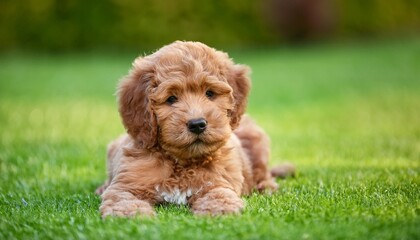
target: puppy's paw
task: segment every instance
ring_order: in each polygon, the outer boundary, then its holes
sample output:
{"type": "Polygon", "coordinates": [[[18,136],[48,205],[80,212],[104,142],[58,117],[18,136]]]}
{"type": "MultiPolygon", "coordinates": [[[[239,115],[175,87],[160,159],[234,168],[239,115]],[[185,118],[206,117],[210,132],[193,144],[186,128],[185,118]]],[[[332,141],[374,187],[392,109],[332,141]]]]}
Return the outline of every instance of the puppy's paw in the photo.
{"type": "Polygon", "coordinates": [[[106,189],[109,185],[109,182],[107,181],[102,185],[100,186],[96,189],[95,194],[100,196],[106,189]]]}
{"type": "Polygon", "coordinates": [[[192,205],[192,210],[194,214],[199,215],[212,215],[210,216],[229,214],[238,214],[243,210],[244,206],[244,202],[236,193],[229,189],[217,188],[219,189],[214,189],[210,191],[202,197],[197,199],[192,205]]]}
{"type": "Polygon", "coordinates": [[[117,202],[113,202],[112,200],[108,200],[102,203],[100,207],[101,214],[103,218],[110,216],[128,217],[139,216],[155,216],[155,212],[152,206],[148,202],[141,200],[135,199],[137,200],[121,200],[117,202]]]}
{"type": "Polygon", "coordinates": [[[278,185],[273,179],[269,179],[267,180],[261,181],[261,182],[257,184],[257,190],[260,192],[268,194],[271,194],[278,190],[278,185]]]}
{"type": "Polygon", "coordinates": [[[284,179],[288,177],[295,177],[296,175],[296,168],[293,164],[289,163],[285,162],[287,163],[284,163],[271,169],[271,175],[274,177],[278,177],[284,179]]]}

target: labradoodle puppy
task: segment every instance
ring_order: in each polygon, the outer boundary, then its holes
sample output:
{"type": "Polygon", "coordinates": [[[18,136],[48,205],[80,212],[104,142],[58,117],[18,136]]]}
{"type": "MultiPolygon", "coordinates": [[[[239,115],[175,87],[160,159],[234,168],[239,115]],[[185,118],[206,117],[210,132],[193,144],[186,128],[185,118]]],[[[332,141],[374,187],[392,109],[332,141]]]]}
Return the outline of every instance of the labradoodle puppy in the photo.
{"type": "Polygon", "coordinates": [[[194,214],[216,215],[234,213],[239,213],[244,207],[244,203],[240,196],[250,194],[253,190],[273,192],[278,187],[267,166],[270,151],[268,136],[248,116],[244,115],[250,84],[247,66],[234,64],[227,54],[216,50],[198,42],[185,42],[177,41],[146,57],[140,57],[135,60],[131,71],[119,84],[118,93],[119,111],[124,125],[128,133],[113,141],[108,148],[108,171],[109,179],[96,191],[102,198],[100,210],[103,217],[110,215],[118,216],[155,215],[153,206],[162,203],[189,204],[194,214]]]}

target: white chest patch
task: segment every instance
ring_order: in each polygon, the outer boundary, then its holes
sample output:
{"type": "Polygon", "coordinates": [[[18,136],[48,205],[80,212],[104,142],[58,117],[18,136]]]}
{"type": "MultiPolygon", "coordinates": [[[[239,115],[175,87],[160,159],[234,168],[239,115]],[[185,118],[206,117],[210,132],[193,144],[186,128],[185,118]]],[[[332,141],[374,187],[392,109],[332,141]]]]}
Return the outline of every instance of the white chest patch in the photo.
{"type": "Polygon", "coordinates": [[[187,204],[188,198],[192,196],[194,194],[193,193],[192,189],[188,189],[184,191],[182,191],[178,188],[173,189],[171,192],[161,191],[159,191],[159,187],[156,187],[156,189],[158,193],[163,199],[165,201],[169,203],[177,204],[179,205],[183,204],[187,204]]]}

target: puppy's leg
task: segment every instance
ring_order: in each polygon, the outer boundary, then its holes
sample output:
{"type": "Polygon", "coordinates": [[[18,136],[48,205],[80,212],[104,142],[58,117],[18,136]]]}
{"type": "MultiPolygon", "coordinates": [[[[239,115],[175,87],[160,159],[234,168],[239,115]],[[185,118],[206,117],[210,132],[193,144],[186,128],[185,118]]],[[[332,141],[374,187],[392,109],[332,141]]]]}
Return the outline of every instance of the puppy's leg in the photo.
{"type": "Polygon", "coordinates": [[[102,202],[100,208],[100,210],[102,217],[111,216],[128,216],[128,217],[137,215],[144,216],[154,216],[155,214],[154,210],[152,206],[149,202],[144,200],[140,200],[131,193],[127,191],[122,190],[115,186],[110,185],[105,191],[102,195],[102,202]]]}
{"type": "Polygon", "coordinates": [[[192,200],[191,204],[191,208],[194,214],[201,215],[213,215],[211,216],[226,214],[235,214],[240,213],[244,206],[243,200],[232,190],[228,188],[218,187],[220,188],[215,188],[202,195],[197,198],[192,200]]]}
{"type": "Polygon", "coordinates": [[[272,192],[276,191],[278,187],[268,168],[268,163],[270,152],[270,141],[268,136],[251,118],[246,115],[244,115],[238,128],[234,132],[238,137],[245,152],[248,156],[251,163],[253,176],[254,184],[259,191],[265,191],[272,192]]]}
{"type": "Polygon", "coordinates": [[[140,199],[134,195],[128,190],[126,185],[114,182],[114,178],[116,178],[121,161],[123,157],[123,146],[127,144],[131,139],[127,135],[123,135],[116,139],[109,144],[107,154],[108,179],[102,186],[97,189],[96,193],[101,194],[102,200],[100,210],[103,217],[110,216],[127,216],[142,215],[151,216],[156,215],[150,202],[140,199]]]}

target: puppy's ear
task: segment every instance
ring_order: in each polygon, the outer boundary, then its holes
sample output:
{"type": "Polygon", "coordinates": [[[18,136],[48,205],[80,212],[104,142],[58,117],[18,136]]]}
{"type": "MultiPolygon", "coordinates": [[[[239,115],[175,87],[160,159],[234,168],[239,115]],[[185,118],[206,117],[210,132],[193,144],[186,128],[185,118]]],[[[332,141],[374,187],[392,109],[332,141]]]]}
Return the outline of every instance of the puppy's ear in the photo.
{"type": "Polygon", "coordinates": [[[122,121],[129,135],[130,135],[143,147],[149,149],[155,146],[157,142],[157,128],[156,118],[152,110],[149,96],[152,89],[152,84],[154,77],[154,71],[152,65],[143,58],[139,57],[133,62],[133,67],[128,75],[122,79],[118,87],[117,93],[118,97],[119,110],[122,121]]]}
{"type": "Polygon", "coordinates": [[[233,66],[230,72],[230,76],[228,78],[228,84],[233,88],[234,107],[231,112],[231,121],[230,123],[233,130],[238,126],[242,116],[246,109],[247,103],[247,99],[251,85],[251,82],[249,77],[250,69],[247,65],[234,65],[233,66]]]}

